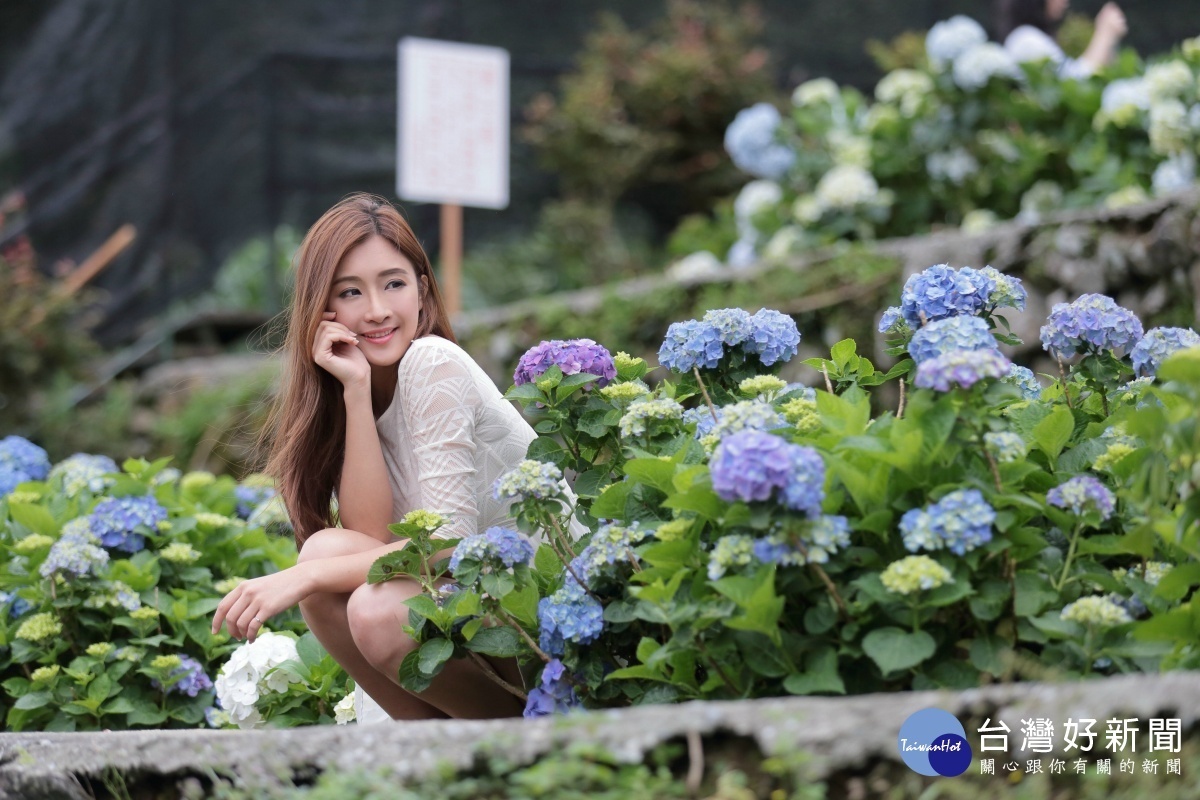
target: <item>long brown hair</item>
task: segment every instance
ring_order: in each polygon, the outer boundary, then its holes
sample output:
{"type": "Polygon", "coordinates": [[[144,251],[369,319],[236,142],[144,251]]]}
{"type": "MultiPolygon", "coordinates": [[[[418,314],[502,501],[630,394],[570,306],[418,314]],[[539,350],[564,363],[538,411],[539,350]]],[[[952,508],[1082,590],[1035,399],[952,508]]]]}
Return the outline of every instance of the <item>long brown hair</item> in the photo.
{"type": "Polygon", "coordinates": [[[391,204],[381,197],[360,193],[347,196],[321,216],[308,231],[293,260],[295,287],[287,318],[287,334],[282,349],[286,360],[282,386],[259,444],[270,442],[265,472],[276,479],[294,528],[298,550],[308,536],[335,523],[330,501],[341,474],[344,457],[346,411],[340,381],[313,362],[312,345],[327,304],[335,271],[346,254],[371,236],[378,235],[392,243],[414,266],[421,289],[419,318],[414,338],[434,334],[456,342],[427,256],[407,222],[391,204]]]}

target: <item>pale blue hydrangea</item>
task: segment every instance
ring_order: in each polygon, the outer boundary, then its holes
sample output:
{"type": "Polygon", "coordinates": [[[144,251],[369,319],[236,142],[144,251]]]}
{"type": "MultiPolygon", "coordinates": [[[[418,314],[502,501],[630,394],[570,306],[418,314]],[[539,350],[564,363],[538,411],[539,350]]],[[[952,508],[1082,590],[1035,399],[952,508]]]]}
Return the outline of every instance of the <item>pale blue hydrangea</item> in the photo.
{"type": "MultiPolygon", "coordinates": [[[[194,698],[201,692],[213,689],[213,683],[204,670],[204,666],[199,662],[186,654],[179,654],[180,665],[171,671],[169,677],[174,678],[179,676],[179,680],[168,688],[166,692],[182,694],[194,698]]],[[[162,684],[155,679],[151,679],[151,683],[154,688],[161,688],[162,684]]]]}
{"type": "Polygon", "coordinates": [[[953,78],[956,85],[965,91],[972,92],[983,88],[994,78],[1020,79],[1022,74],[1016,61],[1003,46],[991,41],[976,45],[961,53],[954,61],[952,69],[953,78]]]}
{"type": "Polygon", "coordinates": [[[682,420],[685,424],[696,424],[695,438],[699,439],[710,434],[721,417],[722,409],[716,407],[717,417],[715,421],[712,412],[706,405],[683,411],[682,420]]]}
{"type": "Polygon", "coordinates": [[[572,562],[572,567],[580,578],[586,582],[598,571],[617,563],[629,563],[631,558],[635,563],[639,559],[633,551],[633,547],[643,541],[647,534],[640,528],[640,524],[636,521],[627,525],[621,525],[610,523],[602,525],[592,537],[588,544],[572,562]]]}
{"type": "Polygon", "coordinates": [[[639,400],[631,403],[619,421],[619,429],[622,436],[627,438],[646,435],[654,421],[665,422],[682,419],[684,408],[672,398],[663,397],[639,400]]]}
{"type": "Polygon", "coordinates": [[[926,361],[918,366],[915,385],[920,388],[931,388],[937,391],[946,392],[956,387],[968,389],[981,380],[988,378],[1005,378],[1009,373],[1011,363],[1005,356],[995,350],[956,350],[926,361]]]}
{"type": "Polygon", "coordinates": [[[1000,380],[1017,386],[1021,392],[1022,398],[1027,401],[1032,401],[1040,398],[1042,388],[1035,375],[1030,369],[1012,363],[1007,374],[1000,380]]]}
{"type": "Polygon", "coordinates": [[[1105,628],[1127,623],[1133,621],[1128,612],[1106,597],[1100,596],[1088,596],[1079,599],[1063,608],[1060,615],[1063,620],[1074,622],[1086,626],[1105,628]]]}
{"type": "Polygon", "coordinates": [[[512,500],[519,502],[531,499],[543,500],[555,497],[561,492],[560,482],[563,477],[561,470],[554,464],[530,459],[526,459],[497,479],[493,487],[493,495],[496,500],[512,500]]]}
{"type": "Polygon", "coordinates": [[[718,366],[724,354],[721,333],[714,325],[698,320],[690,320],[682,322],[671,323],[658,353],[659,363],[674,371],[683,373],[690,372],[693,368],[712,369],[718,366]]]}
{"type": "Polygon", "coordinates": [[[89,519],[91,529],[104,547],[134,553],[143,549],[145,545],[143,531],[155,532],[159,522],[167,520],[167,511],[152,496],[111,498],[104,500],[96,506],[89,519]]]}
{"type": "Polygon", "coordinates": [[[52,546],[49,553],[39,568],[40,575],[47,577],[57,572],[80,577],[95,573],[109,561],[109,553],[97,545],[101,543],[92,531],[88,518],[82,517],[71,520],[64,525],[59,538],[52,546]]]}
{"type": "Polygon", "coordinates": [[[1157,166],[1152,176],[1152,190],[1157,197],[1188,189],[1196,183],[1196,157],[1191,151],[1184,151],[1173,156],[1164,161],[1157,166]]]}
{"type": "Polygon", "coordinates": [[[957,316],[932,321],[919,329],[913,334],[908,346],[909,353],[916,363],[920,364],[956,350],[972,351],[986,349],[992,350],[997,349],[998,345],[987,324],[982,318],[974,316],[957,316]]]}
{"type": "MultiPolygon", "coordinates": [[[[719,437],[723,437],[746,430],[756,430],[765,431],[785,427],[786,423],[770,404],[761,400],[753,399],[734,403],[720,408],[718,421],[713,425],[708,426],[711,433],[719,437]]],[[[705,408],[709,421],[713,421],[710,413],[705,408]]]]}
{"type": "Polygon", "coordinates": [[[800,335],[794,319],[790,316],[775,310],[762,308],[751,317],[751,331],[749,336],[742,344],[742,348],[746,353],[758,355],[759,359],[764,366],[771,366],[777,362],[790,360],[797,353],[800,335]]]}
{"type": "Polygon", "coordinates": [[[28,601],[18,596],[15,592],[11,593],[0,591],[0,608],[8,604],[9,610],[9,616],[15,619],[25,614],[32,608],[32,604],[28,601]]]}
{"type": "Polygon", "coordinates": [[[984,435],[984,441],[985,449],[1000,463],[1009,463],[1018,461],[1024,458],[1027,452],[1025,442],[1019,435],[1009,432],[989,432],[984,435]]]}
{"type": "Polygon", "coordinates": [[[720,579],[730,568],[749,565],[754,558],[754,539],[748,535],[735,534],[725,536],[718,539],[709,555],[707,571],[709,579],[714,581],[720,579]]]}
{"type": "Polygon", "coordinates": [[[783,493],[783,504],[793,510],[803,511],[811,517],[815,517],[820,514],[824,496],[825,465],[817,450],[810,447],[792,444],[790,448],[792,463],[792,470],[783,493]]]}
{"type": "Polygon", "coordinates": [[[901,308],[896,305],[885,310],[879,322],[877,330],[881,333],[895,334],[898,324],[904,322],[901,308]]]}
{"type": "Polygon", "coordinates": [[[982,271],[967,267],[956,269],[943,264],[933,266],[911,276],[904,285],[901,296],[901,312],[906,322],[915,330],[932,321],[960,315],[974,316],[987,311],[992,293],[997,289],[995,280],[982,271]]]}
{"type": "Polygon", "coordinates": [[[141,599],[137,592],[131,587],[121,581],[111,581],[110,586],[112,591],[111,602],[128,611],[134,611],[140,609],[142,605],[141,599]]]}
{"type": "Polygon", "coordinates": [[[775,493],[785,507],[814,515],[819,513],[824,496],[824,464],[819,454],[811,448],[792,444],[777,436],[756,430],[748,430],[725,437],[717,447],[710,463],[713,489],[723,499],[729,501],[766,501],[775,493]]]}
{"type": "Polygon", "coordinates": [[[24,473],[10,468],[0,463],[0,496],[10,494],[15,488],[18,485],[29,480],[29,476],[24,473]]]}
{"type": "Polygon", "coordinates": [[[959,187],[979,172],[979,162],[966,148],[958,147],[948,151],[931,153],[926,158],[925,164],[927,174],[931,180],[939,182],[947,182],[959,187]]]}
{"type": "Polygon", "coordinates": [[[845,517],[822,515],[805,522],[798,533],[802,547],[797,547],[793,540],[783,533],[774,533],[753,542],[753,551],[755,558],[764,563],[771,563],[783,566],[793,566],[828,563],[831,556],[850,545],[849,523],[845,517]]]}
{"type": "Polygon", "coordinates": [[[47,477],[50,469],[50,464],[46,451],[39,446],[19,436],[10,435],[0,440],[0,467],[25,475],[24,481],[40,481],[47,477]]]}
{"type": "Polygon", "coordinates": [[[735,346],[741,344],[752,335],[754,327],[750,313],[741,308],[712,309],[705,313],[702,322],[713,326],[717,331],[723,344],[729,346],[735,346]]]}
{"type": "Polygon", "coordinates": [[[572,577],[568,577],[563,587],[550,596],[541,599],[538,608],[540,647],[551,656],[560,657],[565,653],[565,643],[569,641],[579,644],[587,644],[598,638],[604,628],[603,607],[580,586],[572,577]]]}
{"type": "Polygon", "coordinates": [[[956,15],[948,19],[937,23],[926,33],[925,50],[930,63],[935,69],[940,70],[951,64],[962,54],[973,47],[987,41],[987,34],[980,24],[965,15],[956,15]]]}
{"type": "Polygon", "coordinates": [[[905,547],[910,551],[947,549],[960,556],[992,540],[992,528],[996,515],[994,510],[986,501],[980,491],[974,489],[954,490],[939,501],[923,509],[911,509],[904,514],[899,525],[905,547]]]}
{"type": "Polygon", "coordinates": [[[238,518],[248,520],[259,506],[275,496],[276,492],[273,488],[268,486],[250,485],[241,484],[235,487],[236,508],[235,513],[238,518]]]}
{"type": "Polygon", "coordinates": [[[738,168],[757,177],[778,180],[793,166],[797,155],[792,149],[778,140],[777,133],[782,120],[779,111],[769,103],[762,102],[740,111],[726,130],[724,140],[725,148],[738,168]]]}
{"type": "Polygon", "coordinates": [[[516,531],[494,525],[483,532],[466,537],[457,545],[449,560],[449,569],[453,574],[465,559],[480,563],[485,569],[502,570],[508,569],[516,565],[528,565],[534,556],[534,545],[528,537],[516,531]]]}
{"type": "Polygon", "coordinates": [[[1163,361],[1170,355],[1179,350],[1200,346],[1200,335],[1190,328],[1167,327],[1156,327],[1148,331],[1133,348],[1130,355],[1133,366],[1139,376],[1152,377],[1156,374],[1163,361]]]}
{"type": "Polygon", "coordinates": [[[984,277],[993,281],[995,287],[989,295],[987,304],[990,309],[1011,308],[1018,311],[1024,311],[1027,305],[1028,293],[1020,279],[1000,272],[992,267],[986,266],[978,270],[984,277]]]}
{"type": "Polygon", "coordinates": [[[85,491],[95,495],[102,494],[113,485],[119,469],[115,462],[107,456],[77,453],[57,463],[49,472],[48,479],[52,484],[60,487],[65,496],[74,497],[85,491]]]}
{"type": "Polygon", "coordinates": [[[1104,351],[1129,350],[1143,337],[1143,326],[1134,313],[1117,305],[1112,298],[1098,294],[1084,294],[1072,303],[1056,303],[1052,309],[1046,324],[1041,328],[1040,337],[1045,350],[1054,355],[1069,357],[1078,353],[1096,353],[1104,351]]]}
{"type": "Polygon", "coordinates": [[[528,693],[526,706],[523,715],[526,719],[565,713],[581,705],[573,685],[566,674],[565,667],[559,659],[555,658],[547,662],[542,672],[540,685],[534,688],[528,693]]]}
{"type": "Polygon", "coordinates": [[[1050,505],[1069,510],[1078,516],[1093,510],[1097,512],[1102,520],[1106,520],[1112,515],[1115,504],[1115,498],[1109,489],[1095,477],[1085,475],[1072,478],[1049,491],[1046,497],[1050,505]]]}

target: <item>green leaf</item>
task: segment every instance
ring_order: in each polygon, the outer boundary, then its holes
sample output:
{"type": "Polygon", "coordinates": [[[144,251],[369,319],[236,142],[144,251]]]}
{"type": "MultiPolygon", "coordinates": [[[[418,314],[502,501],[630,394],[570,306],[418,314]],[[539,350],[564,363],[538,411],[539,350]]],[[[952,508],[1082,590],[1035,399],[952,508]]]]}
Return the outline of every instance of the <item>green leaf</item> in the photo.
{"type": "Polygon", "coordinates": [[[537,625],[537,609],[540,597],[539,593],[535,585],[530,584],[517,591],[510,592],[501,600],[501,607],[519,622],[532,627],[537,625]]]}
{"type": "Polygon", "coordinates": [[[513,576],[507,572],[497,573],[491,572],[480,575],[480,585],[484,592],[496,599],[502,599],[510,593],[514,588],[515,584],[513,576]]]}
{"type": "Polygon", "coordinates": [[[51,512],[41,505],[30,503],[9,503],[9,513],[13,519],[32,532],[53,537],[58,534],[59,528],[51,512]]]}
{"type": "Polygon", "coordinates": [[[414,576],[418,574],[421,568],[421,558],[415,547],[407,545],[404,548],[385,554],[374,561],[369,568],[367,578],[368,584],[374,584],[404,576],[414,576]]]}
{"type": "Polygon", "coordinates": [[[590,512],[595,518],[623,519],[628,497],[636,485],[631,481],[623,481],[606,486],[592,506],[590,512]]]}
{"type": "Polygon", "coordinates": [[[845,371],[847,365],[853,360],[857,361],[856,356],[856,343],[854,339],[844,339],[833,345],[831,349],[831,357],[834,363],[842,373],[845,371]]]}
{"type": "Polygon", "coordinates": [[[886,627],[871,631],[863,638],[862,645],[863,651],[875,662],[885,676],[893,672],[909,669],[923,662],[932,656],[936,650],[936,642],[926,631],[907,632],[897,627],[886,627]]]}
{"type": "MultiPolygon", "coordinates": [[[[710,520],[719,519],[728,507],[708,486],[700,485],[694,485],[684,493],[671,495],[662,503],[664,507],[680,511],[690,511],[710,520]]],[[[599,517],[606,516],[600,512],[593,505],[592,514],[599,517]]]]}
{"type": "Polygon", "coordinates": [[[1168,357],[1160,366],[1155,375],[1159,382],[1177,381],[1195,386],[1200,385],[1200,350],[1194,347],[1177,351],[1168,357]]]}
{"type": "Polygon", "coordinates": [[[603,489],[610,483],[610,473],[608,468],[603,466],[587,470],[576,477],[573,488],[576,495],[580,497],[591,498],[598,497],[603,489]]]}
{"type": "Polygon", "coordinates": [[[32,710],[44,707],[52,702],[53,698],[52,694],[48,691],[41,691],[27,694],[17,699],[13,707],[22,710],[32,710]]]}
{"type": "Polygon", "coordinates": [[[425,691],[432,682],[432,678],[419,670],[420,657],[420,650],[416,650],[409,653],[402,662],[398,671],[399,682],[403,688],[411,692],[418,693],[425,691]]]}
{"type": "Polygon", "coordinates": [[[532,402],[544,402],[548,399],[534,383],[527,383],[517,386],[511,387],[505,394],[505,399],[532,402]]]}
{"type": "Polygon", "coordinates": [[[825,646],[815,650],[806,660],[805,672],[790,675],[784,680],[783,688],[791,694],[802,695],[822,693],[845,694],[845,686],[838,669],[838,660],[836,652],[832,647],[825,646]]]}
{"type": "Polygon", "coordinates": [[[108,698],[113,688],[113,683],[107,675],[100,675],[89,684],[87,691],[87,696],[89,700],[95,703],[97,707],[101,703],[108,698]]]}
{"type": "Polygon", "coordinates": [[[625,466],[626,474],[636,481],[650,485],[669,495],[675,490],[673,479],[677,465],[670,461],[665,461],[655,458],[639,458],[627,462],[625,466]]]}
{"type": "Polygon", "coordinates": [[[1033,430],[1033,437],[1035,444],[1050,458],[1052,465],[1056,461],[1063,448],[1070,439],[1075,427],[1075,420],[1071,410],[1064,406],[1057,406],[1046,418],[1037,423],[1033,430]]]}
{"type": "Polygon", "coordinates": [[[166,710],[162,710],[152,707],[141,708],[128,714],[126,718],[128,725],[133,726],[157,727],[168,718],[168,714],[166,710]]]}
{"type": "Polygon", "coordinates": [[[299,638],[296,643],[297,651],[302,663],[311,669],[318,666],[328,653],[325,649],[310,631],[299,638]]]}
{"type": "Polygon", "coordinates": [[[495,626],[485,628],[477,633],[466,646],[470,650],[486,655],[503,658],[514,657],[518,655],[523,651],[524,645],[520,636],[513,628],[506,626],[495,626]]]}
{"type": "Polygon", "coordinates": [[[484,619],[477,617],[465,623],[461,631],[464,640],[470,642],[475,636],[484,624],[484,619]]]}
{"type": "Polygon", "coordinates": [[[1175,566],[1162,577],[1155,589],[1155,595],[1162,597],[1170,601],[1176,601],[1183,598],[1191,587],[1200,584],[1200,563],[1191,562],[1175,566]]]}
{"type": "Polygon", "coordinates": [[[978,670],[997,676],[1003,675],[1006,670],[1004,654],[1012,649],[1007,642],[992,632],[987,632],[971,641],[969,649],[970,662],[978,670]]]}
{"type": "Polygon", "coordinates": [[[454,645],[449,639],[433,639],[423,643],[419,650],[418,668],[421,673],[433,677],[439,673],[446,662],[454,655],[454,645]]]}
{"type": "Polygon", "coordinates": [[[119,696],[101,707],[101,712],[105,714],[127,714],[133,712],[136,708],[131,701],[124,697],[119,696]]]}
{"type": "Polygon", "coordinates": [[[1015,614],[1019,617],[1032,617],[1037,615],[1050,604],[1058,599],[1058,593],[1051,587],[1048,579],[1040,574],[1021,570],[1016,576],[1015,614]]]}

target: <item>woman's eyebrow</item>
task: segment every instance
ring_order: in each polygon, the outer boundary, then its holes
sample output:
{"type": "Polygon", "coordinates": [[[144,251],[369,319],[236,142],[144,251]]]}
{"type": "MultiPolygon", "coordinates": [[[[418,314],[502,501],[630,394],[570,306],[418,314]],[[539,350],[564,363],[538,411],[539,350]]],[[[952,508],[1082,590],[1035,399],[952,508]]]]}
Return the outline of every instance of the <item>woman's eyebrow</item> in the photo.
{"type": "MultiPolygon", "coordinates": [[[[378,278],[389,278],[394,276],[411,277],[410,272],[404,268],[393,268],[379,273],[378,278]]],[[[350,275],[333,280],[333,286],[346,282],[351,282],[361,280],[356,276],[350,275]]]]}

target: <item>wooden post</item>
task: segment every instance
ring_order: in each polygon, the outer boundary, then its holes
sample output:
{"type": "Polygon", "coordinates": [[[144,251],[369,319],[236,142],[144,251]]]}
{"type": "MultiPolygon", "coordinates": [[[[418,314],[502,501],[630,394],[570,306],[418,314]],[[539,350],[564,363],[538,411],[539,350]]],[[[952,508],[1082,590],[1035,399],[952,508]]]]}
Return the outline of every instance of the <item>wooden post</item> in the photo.
{"type": "Polygon", "coordinates": [[[441,286],[447,313],[452,317],[461,312],[461,270],[463,246],[463,210],[461,205],[453,204],[442,204],[440,214],[440,242],[441,286]]]}

